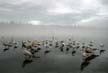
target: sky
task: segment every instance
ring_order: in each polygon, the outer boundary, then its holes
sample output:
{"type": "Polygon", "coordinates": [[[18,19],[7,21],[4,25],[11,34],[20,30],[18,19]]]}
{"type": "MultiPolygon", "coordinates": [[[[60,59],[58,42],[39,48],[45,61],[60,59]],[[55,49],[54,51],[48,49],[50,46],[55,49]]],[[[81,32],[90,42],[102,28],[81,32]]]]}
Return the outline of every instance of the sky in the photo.
{"type": "Polygon", "coordinates": [[[64,25],[68,26],[72,25],[89,26],[93,26],[108,27],[107,22],[108,24],[108,0],[0,0],[0,21],[19,21],[29,23],[33,25],[60,25],[64,26],[64,25]]]}

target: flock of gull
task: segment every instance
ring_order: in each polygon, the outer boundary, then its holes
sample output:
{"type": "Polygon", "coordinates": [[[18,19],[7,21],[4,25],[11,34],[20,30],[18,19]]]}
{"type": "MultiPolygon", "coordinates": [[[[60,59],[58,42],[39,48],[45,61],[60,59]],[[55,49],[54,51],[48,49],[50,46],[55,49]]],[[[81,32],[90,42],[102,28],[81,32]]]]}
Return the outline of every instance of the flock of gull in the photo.
{"type": "MultiPolygon", "coordinates": [[[[32,40],[20,41],[21,45],[21,49],[23,53],[25,61],[24,59],[24,63],[23,66],[24,68],[25,64],[33,61],[33,58],[37,58],[36,53],[37,53],[44,49],[44,53],[43,51],[44,55],[50,54],[48,53],[53,52],[52,48],[54,49],[58,49],[59,52],[67,52],[67,53],[71,51],[72,56],[76,56],[75,55],[78,49],[79,50],[80,50],[83,62],[82,62],[81,66],[81,70],[83,70],[85,66],[89,64],[91,60],[97,57],[102,54],[105,50],[104,48],[104,44],[102,43],[101,42],[98,46],[98,48],[94,47],[94,41],[91,41],[88,43],[76,41],[77,40],[68,39],[67,41],[61,40],[44,40],[40,41],[36,40],[32,40]],[[98,55],[94,52],[97,51],[100,53],[98,55]]],[[[20,47],[19,46],[19,42],[16,41],[12,42],[14,41],[11,41],[7,42],[2,42],[2,44],[4,47],[3,51],[5,52],[6,51],[10,50],[11,47],[16,48],[20,47]]]]}

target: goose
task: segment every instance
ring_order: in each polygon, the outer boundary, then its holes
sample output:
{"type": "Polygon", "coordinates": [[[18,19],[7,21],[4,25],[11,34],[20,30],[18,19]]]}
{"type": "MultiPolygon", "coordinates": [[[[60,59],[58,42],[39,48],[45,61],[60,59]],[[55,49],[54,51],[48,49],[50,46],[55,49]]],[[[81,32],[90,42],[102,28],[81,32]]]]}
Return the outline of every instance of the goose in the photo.
{"type": "Polygon", "coordinates": [[[93,45],[93,41],[90,41],[89,44],[90,47],[94,46],[93,45]]]}
{"type": "Polygon", "coordinates": [[[104,44],[101,43],[100,46],[102,49],[104,46],[104,44]]]}
{"type": "Polygon", "coordinates": [[[25,57],[30,58],[33,56],[33,55],[30,50],[25,49],[23,50],[25,57]]]}
{"type": "Polygon", "coordinates": [[[83,50],[83,54],[82,55],[84,59],[85,59],[91,56],[92,55],[94,55],[94,50],[93,52],[92,48],[87,47],[83,50]]]}
{"type": "Polygon", "coordinates": [[[14,49],[18,48],[18,44],[20,43],[16,42],[14,43],[13,44],[13,48],[16,48],[14,49]]]}
{"type": "Polygon", "coordinates": [[[76,45],[76,41],[73,41],[73,45],[76,45]]]}
{"type": "Polygon", "coordinates": [[[63,42],[61,42],[61,47],[64,47],[65,45],[65,43],[63,42]]]}
{"type": "Polygon", "coordinates": [[[3,46],[8,47],[12,47],[12,44],[8,43],[3,43],[3,46]]]}
{"type": "Polygon", "coordinates": [[[100,45],[101,49],[100,50],[100,54],[104,52],[105,50],[104,48],[103,50],[104,44],[101,43],[100,45]]]}
{"type": "Polygon", "coordinates": [[[76,44],[76,49],[79,49],[80,47],[80,43],[78,41],[76,44]]]}
{"type": "Polygon", "coordinates": [[[3,43],[4,49],[3,50],[4,52],[10,49],[10,45],[11,44],[3,43]]]}
{"type": "Polygon", "coordinates": [[[41,47],[38,47],[37,50],[40,51],[41,49],[41,47]]]}
{"type": "Polygon", "coordinates": [[[83,44],[82,42],[82,48],[84,49],[86,47],[84,42],[83,44]]]}
{"type": "Polygon", "coordinates": [[[65,51],[63,50],[63,46],[61,46],[60,49],[61,52],[65,51]]]}
{"type": "Polygon", "coordinates": [[[49,41],[49,46],[53,46],[53,41],[49,41]]]}
{"type": "Polygon", "coordinates": [[[58,41],[56,42],[55,43],[55,48],[59,47],[59,45],[58,41]]]}
{"type": "Polygon", "coordinates": [[[43,46],[45,43],[45,41],[44,40],[41,41],[42,43],[43,46]]]}
{"type": "Polygon", "coordinates": [[[26,48],[26,42],[23,42],[22,40],[22,48],[26,48]]]}
{"type": "Polygon", "coordinates": [[[66,52],[68,52],[70,47],[70,43],[69,42],[66,46],[66,52]]]}

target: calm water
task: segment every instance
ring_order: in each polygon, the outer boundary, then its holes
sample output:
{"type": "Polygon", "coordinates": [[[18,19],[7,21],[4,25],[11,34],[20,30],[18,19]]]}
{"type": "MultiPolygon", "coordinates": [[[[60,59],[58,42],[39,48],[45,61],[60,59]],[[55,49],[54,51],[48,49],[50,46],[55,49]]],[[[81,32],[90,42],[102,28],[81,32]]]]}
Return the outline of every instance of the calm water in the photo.
{"type": "MultiPolygon", "coordinates": [[[[71,51],[69,51],[69,53],[64,52],[60,52],[58,49],[52,48],[51,47],[52,51],[49,54],[45,55],[43,54],[44,50],[44,49],[40,51],[40,52],[35,55],[40,56],[40,58],[34,58],[32,62],[28,63],[24,63],[24,57],[23,53],[21,49],[21,47],[20,47],[16,49],[10,49],[9,51],[3,52],[2,49],[3,51],[3,47],[1,44],[0,49],[0,73],[108,73],[108,45],[107,46],[108,41],[107,36],[100,36],[102,37],[96,36],[92,36],[91,34],[91,37],[86,36],[82,37],[78,36],[80,37],[76,37],[73,39],[88,43],[91,39],[95,41],[95,45],[94,46],[98,47],[100,42],[104,43],[105,45],[104,49],[105,49],[107,50],[98,57],[92,60],[88,66],[87,65],[83,71],[80,70],[82,61],[82,58],[80,50],[78,50],[76,54],[74,55],[76,56],[72,56],[71,51]],[[25,65],[25,67],[22,66],[25,65]]],[[[20,39],[15,39],[18,41],[20,41],[20,39]]],[[[97,53],[98,55],[98,52],[97,53]]]]}

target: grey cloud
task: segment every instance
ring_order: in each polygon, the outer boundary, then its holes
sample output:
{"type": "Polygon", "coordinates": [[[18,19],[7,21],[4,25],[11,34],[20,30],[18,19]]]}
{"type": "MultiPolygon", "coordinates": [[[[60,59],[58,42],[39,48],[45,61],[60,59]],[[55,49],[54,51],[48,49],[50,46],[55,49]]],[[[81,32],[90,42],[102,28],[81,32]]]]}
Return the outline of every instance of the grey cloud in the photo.
{"type": "MultiPolygon", "coordinates": [[[[90,1],[95,1],[97,2],[92,4],[94,5],[88,5],[87,8],[85,3],[85,6],[81,3],[85,0],[0,0],[0,18],[1,22],[3,20],[10,20],[17,21],[17,20],[26,22],[30,20],[38,20],[42,22],[43,24],[47,24],[64,25],[71,25],[76,24],[82,20],[84,20],[94,17],[99,17],[98,19],[102,18],[100,17],[108,16],[107,12],[106,15],[104,12],[103,10],[107,11],[107,6],[106,6],[108,2],[107,0],[92,0],[90,1]],[[59,13],[55,13],[56,11],[58,8],[58,10],[62,9],[61,10],[61,14],[59,13]],[[54,11],[53,10],[55,9],[55,12],[53,13],[54,12],[47,12],[50,10],[54,11]],[[102,12],[99,14],[104,14],[104,15],[98,15],[101,9],[102,12]],[[70,9],[68,12],[64,12],[64,14],[62,11],[66,11],[67,10],[70,9]],[[96,3],[96,7],[95,5],[96,3]]],[[[106,19],[104,19],[100,20],[100,23],[103,22],[103,21],[108,19],[107,17],[106,19]]],[[[98,25],[97,21],[92,22],[95,23],[97,25],[98,25]]],[[[58,12],[60,12],[60,11],[57,11],[58,12]]],[[[104,24],[106,23],[101,23],[104,24]]]]}
{"type": "Polygon", "coordinates": [[[108,5],[108,0],[100,0],[103,5],[108,5]]]}

